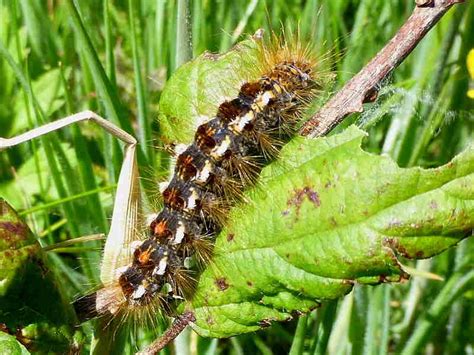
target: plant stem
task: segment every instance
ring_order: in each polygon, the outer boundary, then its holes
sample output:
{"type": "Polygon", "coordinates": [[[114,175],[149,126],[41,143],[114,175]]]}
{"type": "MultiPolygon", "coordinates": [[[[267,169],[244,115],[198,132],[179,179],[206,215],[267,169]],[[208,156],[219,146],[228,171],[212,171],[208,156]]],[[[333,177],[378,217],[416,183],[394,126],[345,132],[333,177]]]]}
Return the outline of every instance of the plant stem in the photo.
{"type": "Polygon", "coordinates": [[[305,335],[308,321],[308,316],[303,316],[298,319],[298,321],[297,326],[292,343],[289,354],[291,355],[295,355],[302,354],[303,352],[305,335]]]}
{"type": "Polygon", "coordinates": [[[465,0],[441,0],[428,7],[416,7],[412,14],[402,27],[381,51],[355,76],[338,92],[308,121],[302,127],[301,134],[312,138],[326,135],[348,115],[357,112],[364,112],[363,103],[375,101],[381,81],[389,75],[413,50],[429,31],[453,5],[465,0]]]}
{"type": "Polygon", "coordinates": [[[439,294],[435,299],[430,308],[424,315],[418,324],[410,338],[401,352],[404,355],[416,354],[420,352],[421,348],[425,345],[434,329],[440,322],[440,320],[448,316],[448,310],[452,303],[468,289],[474,287],[474,270],[467,272],[458,272],[452,275],[450,279],[446,283],[439,294]]]}

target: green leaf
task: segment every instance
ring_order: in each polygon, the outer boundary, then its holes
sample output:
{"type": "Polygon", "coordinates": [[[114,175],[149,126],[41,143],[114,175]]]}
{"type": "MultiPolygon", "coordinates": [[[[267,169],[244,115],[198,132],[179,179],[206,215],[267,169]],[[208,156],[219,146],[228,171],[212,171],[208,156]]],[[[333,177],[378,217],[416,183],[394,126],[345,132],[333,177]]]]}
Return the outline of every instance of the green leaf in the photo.
{"type": "Polygon", "coordinates": [[[21,7],[30,42],[33,50],[40,60],[49,63],[50,65],[54,65],[58,62],[58,57],[56,45],[54,42],[54,37],[52,31],[48,30],[52,27],[46,8],[36,1],[32,0],[26,0],[19,3],[21,7]]]}
{"type": "Polygon", "coordinates": [[[5,353],[3,354],[20,355],[26,355],[31,353],[12,335],[7,334],[2,332],[0,332],[0,352],[5,353]]]}
{"type": "Polygon", "coordinates": [[[260,185],[247,192],[246,202],[233,210],[226,228],[218,238],[212,263],[201,276],[191,307],[196,313],[195,331],[204,336],[225,337],[256,330],[274,321],[291,319],[294,312],[306,312],[318,306],[321,301],[338,298],[349,292],[355,283],[370,284],[402,281],[408,277],[399,261],[399,257],[416,258],[427,258],[439,253],[471,234],[474,223],[474,147],[469,148],[446,165],[436,169],[425,170],[420,168],[401,169],[389,158],[370,154],[359,148],[365,133],[354,126],[337,135],[313,140],[299,137],[283,148],[280,160],[264,169],[260,185]]]}
{"type": "MultiPolygon", "coordinates": [[[[39,77],[39,78],[32,82],[32,89],[39,104],[45,113],[49,116],[58,111],[65,104],[64,95],[64,91],[61,85],[60,73],[59,69],[52,69],[39,77]]],[[[15,118],[11,130],[7,135],[13,135],[29,128],[31,124],[28,120],[27,108],[26,106],[23,92],[19,92],[16,96],[13,105],[15,108],[15,118]]],[[[66,68],[65,73],[66,71],[65,77],[69,76],[70,69],[66,68]]]]}
{"type": "MultiPolygon", "coordinates": [[[[71,305],[64,299],[53,273],[49,270],[47,258],[24,222],[19,219],[15,212],[4,200],[0,198],[0,322],[8,331],[21,337],[22,343],[28,344],[28,348],[36,353],[65,353],[78,349],[81,337],[81,333],[74,329],[76,321],[71,305]]],[[[4,354],[4,349],[10,349],[13,342],[0,339],[0,352],[4,354]]]]}
{"type": "MultiPolygon", "coordinates": [[[[35,162],[35,157],[31,155],[17,171],[14,180],[7,181],[0,183],[0,196],[13,205],[27,207],[25,196],[31,197],[39,195],[43,192],[42,199],[55,200],[59,198],[56,187],[51,179],[45,179],[46,186],[44,191],[41,190],[37,169],[35,162]]],[[[78,163],[77,158],[73,150],[66,142],[60,145],[63,149],[68,162],[70,163],[72,167],[76,167],[78,163]]],[[[40,172],[46,172],[48,167],[45,150],[42,147],[37,150],[40,172]]]]}

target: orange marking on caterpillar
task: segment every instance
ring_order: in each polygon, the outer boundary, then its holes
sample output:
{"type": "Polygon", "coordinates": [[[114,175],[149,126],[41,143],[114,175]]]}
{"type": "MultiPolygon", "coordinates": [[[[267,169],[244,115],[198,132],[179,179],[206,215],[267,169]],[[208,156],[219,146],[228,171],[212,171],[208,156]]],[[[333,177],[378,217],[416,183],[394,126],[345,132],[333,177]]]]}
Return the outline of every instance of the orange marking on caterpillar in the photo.
{"type": "Polygon", "coordinates": [[[221,118],[225,121],[229,121],[240,115],[242,111],[242,109],[234,100],[232,101],[226,101],[220,105],[218,110],[217,117],[221,118]]]}
{"type": "Polygon", "coordinates": [[[176,188],[167,188],[163,193],[163,198],[165,203],[174,209],[178,209],[181,210],[183,209],[185,205],[185,201],[184,200],[181,196],[181,192],[176,188]]]}
{"type": "Polygon", "coordinates": [[[180,177],[185,181],[189,180],[194,177],[196,176],[197,172],[198,171],[196,167],[193,163],[194,159],[191,155],[181,154],[178,158],[176,163],[177,167],[177,172],[180,177]]]}
{"type": "Polygon", "coordinates": [[[198,147],[202,149],[203,151],[207,151],[214,148],[216,146],[216,142],[213,137],[213,136],[216,132],[215,128],[210,127],[208,123],[199,126],[196,133],[195,137],[195,141],[198,147]]]}
{"type": "Polygon", "coordinates": [[[162,238],[167,238],[171,235],[171,231],[168,228],[167,223],[165,220],[161,220],[157,222],[156,223],[156,220],[152,222],[151,226],[152,232],[153,230],[153,235],[162,238]]]}
{"type": "MultiPolygon", "coordinates": [[[[151,245],[148,249],[139,253],[138,254],[137,259],[142,265],[146,265],[150,262],[150,258],[152,250],[151,249],[151,245]]],[[[137,249],[138,251],[140,250],[138,249],[137,249]]]]}

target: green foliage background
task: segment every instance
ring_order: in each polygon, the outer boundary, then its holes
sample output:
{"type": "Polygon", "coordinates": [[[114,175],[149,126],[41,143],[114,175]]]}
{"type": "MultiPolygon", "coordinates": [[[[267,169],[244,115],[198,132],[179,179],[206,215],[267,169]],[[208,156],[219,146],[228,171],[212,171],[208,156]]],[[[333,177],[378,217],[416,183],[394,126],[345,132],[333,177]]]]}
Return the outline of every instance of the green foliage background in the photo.
{"type": "MultiPolygon", "coordinates": [[[[386,0],[230,1],[71,1],[0,0],[0,137],[10,137],[36,125],[85,109],[92,109],[137,136],[142,144],[139,159],[151,201],[156,181],[166,172],[166,158],[159,148],[160,126],[156,119],[160,94],[165,82],[179,65],[206,50],[223,52],[243,37],[259,28],[278,30],[299,27],[302,37],[327,53],[337,79],[327,95],[336,90],[365,64],[391,37],[413,10],[411,1],[386,0]]],[[[225,340],[199,339],[187,332],[175,345],[178,353],[276,353],[289,351],[293,354],[416,352],[432,348],[440,353],[455,354],[472,351],[474,320],[471,292],[452,295],[464,270],[472,268],[474,255],[472,239],[432,259],[421,261],[412,266],[441,275],[445,282],[414,278],[407,284],[358,287],[343,300],[332,302],[294,322],[275,324],[266,330],[225,340]]],[[[401,166],[440,166],[473,142],[473,103],[466,95],[470,81],[465,62],[468,51],[474,47],[474,6],[471,1],[453,9],[382,86],[379,100],[362,114],[350,117],[338,130],[355,122],[370,132],[364,143],[366,150],[388,155],[401,166]]],[[[119,144],[92,125],[82,125],[0,154],[0,192],[27,220],[44,247],[73,237],[107,231],[115,185],[122,156],[119,144]]],[[[85,286],[97,282],[100,243],[91,243],[48,254],[53,269],[59,274],[70,299],[84,292],[85,286]]],[[[91,327],[85,327],[86,336],[91,336],[91,327]]],[[[129,350],[134,347],[124,338],[129,350]]]]}

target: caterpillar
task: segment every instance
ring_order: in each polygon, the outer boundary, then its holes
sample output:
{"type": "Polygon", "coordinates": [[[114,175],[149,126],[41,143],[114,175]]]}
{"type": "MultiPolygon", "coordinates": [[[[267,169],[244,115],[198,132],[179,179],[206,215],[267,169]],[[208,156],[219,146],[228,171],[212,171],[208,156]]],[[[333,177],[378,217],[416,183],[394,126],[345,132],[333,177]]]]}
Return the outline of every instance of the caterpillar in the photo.
{"type": "Polygon", "coordinates": [[[83,321],[97,316],[127,314],[135,312],[154,314],[162,312],[172,316],[181,300],[191,298],[195,278],[188,261],[194,258],[198,265],[206,265],[212,258],[213,242],[224,225],[229,208],[242,200],[242,191],[255,183],[262,168],[277,157],[281,147],[295,135],[305,111],[321,89],[323,81],[318,77],[317,62],[309,47],[304,47],[297,41],[278,40],[274,38],[271,44],[258,43],[258,55],[255,79],[242,82],[236,96],[219,104],[214,117],[198,126],[190,145],[179,147],[171,179],[161,189],[163,207],[150,224],[144,240],[133,244],[130,263],[117,271],[116,282],[77,300],[74,305],[79,317],[83,321]]]}

